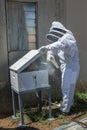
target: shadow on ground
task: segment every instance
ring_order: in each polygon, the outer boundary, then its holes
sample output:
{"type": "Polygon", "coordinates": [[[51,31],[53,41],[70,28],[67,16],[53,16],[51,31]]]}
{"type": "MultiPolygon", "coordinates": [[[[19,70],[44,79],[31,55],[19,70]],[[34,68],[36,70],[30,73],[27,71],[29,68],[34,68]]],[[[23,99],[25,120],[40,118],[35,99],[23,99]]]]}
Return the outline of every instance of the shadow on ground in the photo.
{"type": "Polygon", "coordinates": [[[32,127],[28,127],[28,126],[25,128],[19,128],[21,127],[13,128],[4,128],[0,127],[0,130],[40,130],[40,129],[32,127]]]}

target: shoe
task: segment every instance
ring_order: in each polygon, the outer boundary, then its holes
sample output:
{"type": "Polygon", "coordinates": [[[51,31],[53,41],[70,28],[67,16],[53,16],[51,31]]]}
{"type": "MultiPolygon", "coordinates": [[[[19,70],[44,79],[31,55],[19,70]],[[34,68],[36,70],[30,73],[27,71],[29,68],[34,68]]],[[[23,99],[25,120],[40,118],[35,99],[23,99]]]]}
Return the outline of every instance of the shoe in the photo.
{"type": "Polygon", "coordinates": [[[57,116],[61,115],[66,116],[70,114],[67,112],[60,111],[56,114],[57,116]]]}

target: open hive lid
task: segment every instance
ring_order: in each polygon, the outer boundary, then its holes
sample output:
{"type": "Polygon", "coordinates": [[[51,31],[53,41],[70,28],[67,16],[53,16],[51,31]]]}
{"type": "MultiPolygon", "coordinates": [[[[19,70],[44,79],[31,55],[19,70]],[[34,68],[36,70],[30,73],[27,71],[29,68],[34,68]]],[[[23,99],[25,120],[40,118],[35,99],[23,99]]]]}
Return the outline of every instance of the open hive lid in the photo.
{"type": "Polygon", "coordinates": [[[42,55],[44,53],[41,53],[37,50],[32,50],[30,51],[21,58],[19,60],[9,67],[11,71],[12,70],[15,71],[19,73],[25,69],[32,63],[42,55]]]}

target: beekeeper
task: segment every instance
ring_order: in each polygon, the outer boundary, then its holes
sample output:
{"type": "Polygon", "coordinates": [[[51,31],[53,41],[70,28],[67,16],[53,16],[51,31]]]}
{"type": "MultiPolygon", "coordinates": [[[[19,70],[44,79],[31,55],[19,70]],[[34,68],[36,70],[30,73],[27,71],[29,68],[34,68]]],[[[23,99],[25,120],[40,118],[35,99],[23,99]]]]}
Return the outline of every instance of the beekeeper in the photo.
{"type": "Polygon", "coordinates": [[[56,53],[56,55],[58,55],[60,63],[61,77],[61,88],[63,99],[60,109],[60,113],[65,115],[69,113],[70,111],[71,106],[73,105],[74,99],[74,95],[76,82],[78,77],[80,68],[79,63],[78,49],[77,46],[76,41],[74,37],[72,32],[64,27],[64,25],[59,22],[55,21],[51,23],[53,24],[52,25],[50,29],[48,34],[47,35],[47,39],[51,41],[52,41],[52,43],[48,45],[44,46],[43,46],[38,50],[41,51],[47,51],[47,56],[48,58],[46,59],[50,60],[51,59],[53,55],[52,54],[56,53]]]}

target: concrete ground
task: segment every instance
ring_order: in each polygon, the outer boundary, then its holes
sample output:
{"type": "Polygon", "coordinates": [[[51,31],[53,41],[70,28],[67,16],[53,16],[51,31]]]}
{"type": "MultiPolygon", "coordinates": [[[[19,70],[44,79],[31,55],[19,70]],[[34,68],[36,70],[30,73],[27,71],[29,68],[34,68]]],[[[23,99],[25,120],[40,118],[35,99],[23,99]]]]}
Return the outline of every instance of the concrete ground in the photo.
{"type": "MultiPolygon", "coordinates": [[[[81,125],[74,122],[72,122],[69,124],[60,126],[60,127],[53,129],[54,130],[87,130],[87,127],[83,126],[81,126],[81,125]]],[[[87,122],[87,117],[81,120],[80,121],[84,123],[87,122]]]]}

